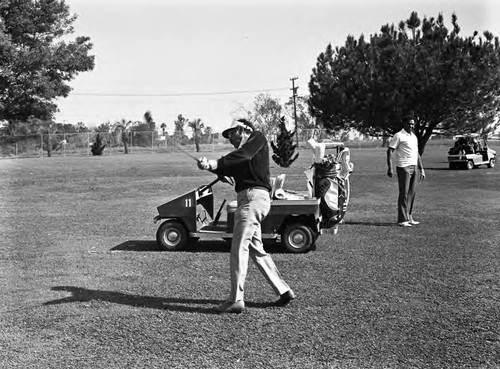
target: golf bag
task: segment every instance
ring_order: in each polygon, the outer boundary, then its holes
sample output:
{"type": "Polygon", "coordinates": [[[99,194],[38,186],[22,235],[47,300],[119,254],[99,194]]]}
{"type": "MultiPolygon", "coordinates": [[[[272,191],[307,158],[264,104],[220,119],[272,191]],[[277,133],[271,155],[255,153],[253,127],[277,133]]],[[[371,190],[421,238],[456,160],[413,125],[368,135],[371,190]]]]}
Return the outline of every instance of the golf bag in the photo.
{"type": "Polygon", "coordinates": [[[348,149],[343,149],[336,158],[326,156],[323,162],[314,164],[315,174],[315,184],[314,182],[315,197],[320,199],[320,209],[322,217],[322,223],[325,228],[331,227],[338,223],[343,219],[347,209],[349,198],[350,187],[349,182],[349,174],[352,170],[352,163],[349,162],[350,156],[348,149]]]}

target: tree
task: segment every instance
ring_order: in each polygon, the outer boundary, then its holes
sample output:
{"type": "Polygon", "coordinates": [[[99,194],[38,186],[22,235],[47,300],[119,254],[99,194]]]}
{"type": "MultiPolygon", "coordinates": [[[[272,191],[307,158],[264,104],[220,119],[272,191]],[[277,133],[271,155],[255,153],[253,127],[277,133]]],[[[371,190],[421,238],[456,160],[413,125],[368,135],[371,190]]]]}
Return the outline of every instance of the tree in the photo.
{"type": "Polygon", "coordinates": [[[68,38],[74,31],[72,24],[76,19],[76,15],[71,15],[69,9],[64,0],[18,0],[14,1],[0,1],[0,119],[13,126],[18,122],[26,122],[31,116],[43,120],[53,120],[57,107],[54,101],[58,98],[67,96],[71,90],[69,83],[80,72],[91,71],[94,67],[94,56],[89,55],[92,45],[88,37],[77,37],[72,41],[68,38]]]}
{"type": "Polygon", "coordinates": [[[309,83],[310,95],[309,106],[312,115],[327,129],[345,129],[351,127],[369,135],[390,135],[401,129],[402,117],[411,114],[416,118],[415,132],[419,142],[419,150],[421,155],[431,134],[439,129],[464,132],[484,129],[500,111],[500,42],[489,32],[483,32],[484,39],[474,32],[473,36],[462,38],[456,15],[452,14],[452,31],[446,28],[441,14],[436,18],[419,18],[416,12],[412,12],[409,18],[398,25],[384,25],[379,34],[370,35],[370,41],[366,42],[363,35],[356,41],[353,36],[348,36],[344,46],[333,49],[330,44],[319,56],[309,83]]]}
{"type": "Polygon", "coordinates": [[[280,166],[285,168],[290,166],[298,157],[300,153],[295,153],[296,145],[293,144],[293,137],[296,133],[295,131],[293,132],[288,131],[286,127],[285,117],[284,116],[280,119],[278,127],[280,132],[277,136],[277,141],[276,145],[272,140],[271,142],[271,146],[273,150],[272,158],[274,162],[280,166]]]}
{"type": "Polygon", "coordinates": [[[9,122],[5,121],[1,124],[0,131],[0,135],[10,135],[14,136],[19,135],[27,135],[31,133],[32,133],[32,129],[27,122],[20,122],[17,124],[9,124],[9,122]]]}
{"type": "Polygon", "coordinates": [[[201,121],[201,119],[196,119],[188,122],[188,126],[193,130],[193,137],[195,144],[196,148],[196,152],[200,152],[200,144],[202,129],[204,128],[204,124],[201,121]]]}
{"type": "Polygon", "coordinates": [[[57,134],[61,132],[61,126],[56,124],[49,120],[41,120],[37,118],[30,118],[26,124],[18,124],[17,127],[27,127],[30,129],[30,133],[36,131],[37,134],[41,135],[42,139],[42,150],[46,150],[48,158],[52,156],[52,151],[58,146],[57,134]]]}
{"type": "Polygon", "coordinates": [[[98,132],[110,132],[112,129],[112,124],[109,122],[104,122],[106,123],[101,123],[101,124],[95,127],[95,131],[98,132]]]}
{"type": "Polygon", "coordinates": [[[282,114],[282,107],[278,99],[272,98],[269,94],[265,94],[261,93],[255,99],[254,104],[254,108],[252,114],[252,119],[255,126],[266,135],[276,133],[278,127],[277,122],[279,122],[282,114]]]}
{"type": "Polygon", "coordinates": [[[156,129],[156,124],[154,120],[150,111],[146,111],[144,115],[144,122],[137,121],[130,129],[134,146],[145,147],[151,147],[153,139],[154,132],[156,129]]]}
{"type": "MultiPolygon", "coordinates": [[[[309,97],[307,96],[296,96],[297,123],[297,127],[300,129],[314,129],[315,127],[314,117],[312,117],[309,111],[308,101],[309,97]]],[[[284,108],[286,114],[290,119],[294,119],[294,106],[293,97],[290,97],[288,101],[285,103],[284,108]]]]}
{"type": "Polygon", "coordinates": [[[75,127],[76,131],[76,132],[81,133],[86,133],[90,131],[90,129],[82,122],[78,122],[75,127]]]}
{"type": "MultiPolygon", "coordinates": [[[[311,130],[317,127],[314,119],[311,115],[309,111],[308,101],[309,97],[307,96],[296,96],[295,106],[297,111],[297,126],[298,132],[295,134],[298,134],[304,130],[311,130]]],[[[295,120],[294,109],[294,104],[293,97],[290,97],[288,101],[284,104],[284,109],[288,117],[295,120]]]]}
{"type": "Polygon", "coordinates": [[[123,143],[124,149],[124,154],[128,154],[129,132],[134,123],[131,120],[127,121],[124,119],[120,120],[122,121],[117,122],[113,125],[113,129],[115,136],[116,137],[123,143]]]}
{"type": "Polygon", "coordinates": [[[214,143],[213,142],[213,128],[210,126],[206,126],[204,129],[204,135],[206,138],[206,142],[210,144],[214,143]]]}
{"type": "Polygon", "coordinates": [[[102,155],[103,152],[106,145],[106,144],[102,138],[100,132],[97,132],[96,134],[94,143],[92,143],[91,147],[91,151],[94,156],[98,156],[102,155]]]}
{"type": "Polygon", "coordinates": [[[185,142],[186,138],[185,134],[184,127],[188,121],[189,120],[185,118],[180,114],[179,114],[176,121],[174,121],[174,127],[175,125],[174,132],[174,141],[178,144],[185,142]]]}
{"type": "Polygon", "coordinates": [[[60,132],[65,133],[77,133],[77,128],[75,125],[68,123],[53,123],[57,126],[60,127],[60,132]]]}
{"type": "Polygon", "coordinates": [[[155,123],[151,113],[150,111],[146,111],[144,115],[144,120],[148,128],[148,130],[150,130],[152,131],[156,129],[156,123],[155,123]]]}
{"type": "Polygon", "coordinates": [[[162,131],[162,135],[165,136],[167,125],[164,123],[162,123],[160,127],[161,127],[162,131]]]}

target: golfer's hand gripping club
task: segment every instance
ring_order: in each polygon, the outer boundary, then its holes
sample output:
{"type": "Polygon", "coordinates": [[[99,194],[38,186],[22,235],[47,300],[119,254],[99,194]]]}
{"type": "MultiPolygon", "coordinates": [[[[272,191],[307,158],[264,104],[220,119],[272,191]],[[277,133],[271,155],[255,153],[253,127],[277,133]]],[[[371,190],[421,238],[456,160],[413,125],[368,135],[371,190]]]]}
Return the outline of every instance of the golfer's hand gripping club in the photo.
{"type": "Polygon", "coordinates": [[[212,171],[216,169],[217,167],[217,161],[213,160],[209,160],[205,157],[201,157],[197,162],[198,168],[202,170],[208,170],[212,171]]]}
{"type": "Polygon", "coordinates": [[[197,164],[198,168],[201,170],[207,170],[208,168],[208,159],[206,157],[202,157],[198,159],[197,164]]]}

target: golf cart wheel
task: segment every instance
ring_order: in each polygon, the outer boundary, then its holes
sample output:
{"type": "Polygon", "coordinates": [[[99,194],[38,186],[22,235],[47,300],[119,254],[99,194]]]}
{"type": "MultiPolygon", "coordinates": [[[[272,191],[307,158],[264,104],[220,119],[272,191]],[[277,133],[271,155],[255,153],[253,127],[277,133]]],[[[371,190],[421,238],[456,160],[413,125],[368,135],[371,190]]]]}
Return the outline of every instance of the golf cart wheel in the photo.
{"type": "Polygon", "coordinates": [[[293,253],[305,253],[311,250],[314,244],[315,238],[312,231],[309,227],[302,224],[295,223],[290,225],[285,228],[282,234],[282,242],[287,250],[293,253]]]}
{"type": "Polygon", "coordinates": [[[156,236],[158,245],[163,249],[167,251],[174,251],[183,249],[187,245],[188,237],[187,231],[183,224],[177,221],[168,220],[161,224],[157,232],[156,236]]]}
{"type": "Polygon", "coordinates": [[[474,167],[474,162],[472,160],[468,160],[466,164],[466,165],[467,170],[471,170],[474,169],[475,165],[474,167]]]}
{"type": "Polygon", "coordinates": [[[488,164],[488,168],[493,168],[495,167],[495,163],[496,159],[495,158],[491,158],[488,164]]]}

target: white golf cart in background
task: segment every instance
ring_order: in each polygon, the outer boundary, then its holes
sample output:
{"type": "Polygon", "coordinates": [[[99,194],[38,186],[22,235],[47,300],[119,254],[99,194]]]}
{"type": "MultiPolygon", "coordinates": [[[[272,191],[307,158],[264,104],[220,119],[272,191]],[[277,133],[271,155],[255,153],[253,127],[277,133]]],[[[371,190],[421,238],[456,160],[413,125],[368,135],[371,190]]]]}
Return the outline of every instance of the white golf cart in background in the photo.
{"type": "Polygon", "coordinates": [[[487,143],[485,139],[479,137],[479,134],[468,134],[466,135],[458,135],[454,136],[455,142],[454,146],[448,150],[448,160],[450,169],[459,169],[461,168],[470,170],[478,167],[483,164],[488,166],[488,168],[494,168],[496,161],[496,151],[487,147],[487,143]]]}

